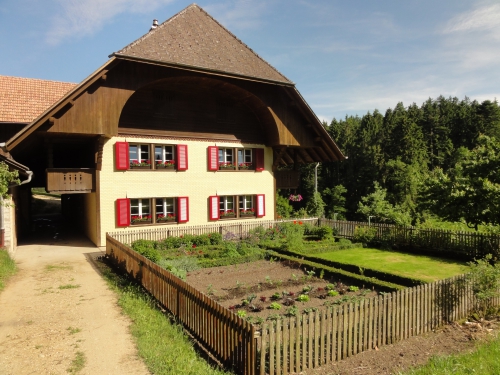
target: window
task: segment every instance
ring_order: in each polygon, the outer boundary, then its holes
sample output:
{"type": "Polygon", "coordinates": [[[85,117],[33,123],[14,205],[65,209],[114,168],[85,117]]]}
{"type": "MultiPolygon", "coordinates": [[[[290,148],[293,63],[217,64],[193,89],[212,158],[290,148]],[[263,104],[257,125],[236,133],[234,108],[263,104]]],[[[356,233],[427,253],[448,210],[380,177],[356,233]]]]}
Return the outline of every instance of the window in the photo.
{"type": "Polygon", "coordinates": [[[151,168],[150,153],[150,145],[144,144],[129,144],[129,160],[131,168],[139,168],[137,167],[146,168],[151,168]]]}
{"type": "Polygon", "coordinates": [[[264,171],[264,148],[229,148],[225,147],[209,146],[208,149],[208,171],[227,170],[247,170],[264,171]]]}
{"type": "Polygon", "coordinates": [[[175,198],[155,198],[156,206],[155,214],[156,218],[156,222],[159,223],[173,222],[177,220],[176,214],[175,203],[175,198]]]}
{"type": "Polygon", "coordinates": [[[143,224],[148,224],[152,222],[151,209],[151,199],[130,199],[130,222],[132,225],[143,224]]]}
{"type": "Polygon", "coordinates": [[[115,142],[115,165],[117,170],[141,169],[156,170],[171,170],[184,171],[188,169],[188,154],[187,145],[180,144],[174,145],[130,144],[127,142],[115,142]]]}
{"type": "Polygon", "coordinates": [[[122,226],[152,224],[181,223],[189,221],[189,201],[188,197],[164,197],[160,198],[148,198],[126,199],[119,199],[116,201],[117,215],[117,226],[124,227],[122,226]]]}
{"type": "Polygon", "coordinates": [[[233,151],[235,151],[231,148],[219,148],[218,150],[219,166],[220,169],[234,169],[235,166],[233,158],[233,151]]]}
{"type": "Polygon", "coordinates": [[[234,196],[220,196],[219,199],[219,215],[221,218],[224,217],[235,217],[236,214],[234,204],[234,196]]]}
{"type": "Polygon", "coordinates": [[[237,218],[261,217],[265,216],[265,198],[263,194],[259,194],[255,195],[239,195],[234,196],[230,195],[226,196],[209,196],[209,220],[220,220],[237,218]]]}
{"type": "Polygon", "coordinates": [[[255,215],[254,204],[254,196],[249,195],[245,195],[243,196],[239,196],[239,212],[240,216],[253,216],[255,215]]]}
{"type": "Polygon", "coordinates": [[[154,145],[155,155],[155,169],[164,168],[174,168],[175,166],[174,149],[174,145],[154,145]]]}

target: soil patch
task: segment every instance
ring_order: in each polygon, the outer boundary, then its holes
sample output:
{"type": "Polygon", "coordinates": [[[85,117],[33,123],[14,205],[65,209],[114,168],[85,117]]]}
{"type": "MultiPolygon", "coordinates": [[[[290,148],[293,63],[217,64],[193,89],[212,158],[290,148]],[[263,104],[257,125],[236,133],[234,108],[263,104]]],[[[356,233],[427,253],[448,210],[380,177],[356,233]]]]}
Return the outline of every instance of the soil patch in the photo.
{"type": "Polygon", "coordinates": [[[351,285],[346,285],[340,280],[324,279],[319,275],[303,266],[301,267],[295,263],[286,261],[282,262],[262,260],[256,262],[197,270],[189,273],[186,280],[192,286],[211,297],[225,307],[235,311],[245,311],[248,317],[259,318],[265,320],[270,316],[285,315],[290,307],[295,307],[297,315],[307,309],[320,309],[326,304],[332,304],[338,301],[348,299],[352,301],[356,299],[370,298],[376,295],[376,291],[363,289],[364,285],[353,285],[355,291],[350,290],[351,285]],[[335,288],[336,296],[328,296],[329,285],[335,288]],[[299,301],[301,295],[308,295],[308,301],[299,301]],[[282,308],[276,309],[271,308],[273,303],[279,304],[282,308]],[[254,299],[250,301],[252,295],[254,299]]]}

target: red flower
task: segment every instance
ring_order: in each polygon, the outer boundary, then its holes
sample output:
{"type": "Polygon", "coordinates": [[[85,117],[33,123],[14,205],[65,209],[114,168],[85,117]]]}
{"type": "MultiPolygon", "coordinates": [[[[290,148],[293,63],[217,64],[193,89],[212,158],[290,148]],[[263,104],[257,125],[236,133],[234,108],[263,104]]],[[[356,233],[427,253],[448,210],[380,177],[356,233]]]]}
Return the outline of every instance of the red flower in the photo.
{"type": "Polygon", "coordinates": [[[194,244],[193,243],[192,248],[196,248],[196,245],[194,244]]]}

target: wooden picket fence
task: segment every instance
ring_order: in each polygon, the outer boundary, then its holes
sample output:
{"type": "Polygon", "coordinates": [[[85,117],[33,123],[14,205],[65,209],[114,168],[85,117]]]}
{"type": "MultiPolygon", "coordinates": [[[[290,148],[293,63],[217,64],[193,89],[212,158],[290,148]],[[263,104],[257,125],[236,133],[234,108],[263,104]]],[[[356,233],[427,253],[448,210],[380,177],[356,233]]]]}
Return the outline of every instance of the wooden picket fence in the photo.
{"type": "MultiPolygon", "coordinates": [[[[466,318],[477,306],[466,274],[452,278],[410,288],[357,302],[327,308],[299,316],[264,324],[260,332],[258,347],[259,353],[259,374],[279,374],[298,373],[306,369],[315,368],[334,361],[338,361],[361,352],[397,342],[432,330],[444,324],[466,318]]],[[[500,306],[500,298],[496,298],[491,301],[496,306],[500,306]]]]}
{"type": "MultiPolygon", "coordinates": [[[[106,252],[116,264],[139,282],[170,312],[183,324],[187,331],[223,365],[239,374],[251,375],[260,374],[278,375],[298,372],[343,359],[361,352],[397,342],[432,330],[446,323],[466,318],[477,307],[467,275],[463,275],[382,295],[352,303],[324,308],[314,312],[263,324],[259,330],[188,284],[137,253],[126,245],[138,239],[158,240],[171,236],[217,232],[234,239],[244,237],[252,229],[258,226],[273,227],[282,221],[260,221],[250,224],[233,224],[180,227],[109,233],[106,237],[106,252]]],[[[366,223],[340,226],[343,236],[353,235],[355,226],[366,223]]],[[[500,306],[500,298],[495,298],[491,301],[494,306],[500,306]]],[[[318,219],[311,219],[311,224],[318,224],[318,219]]],[[[320,224],[325,224],[324,219],[320,219],[320,224]]]]}
{"type": "MultiPolygon", "coordinates": [[[[133,230],[128,230],[113,232],[109,232],[110,236],[122,243],[129,244],[137,240],[142,239],[158,241],[170,237],[177,237],[188,234],[199,235],[217,232],[221,234],[226,239],[241,239],[247,236],[250,231],[258,227],[271,228],[283,222],[292,222],[298,220],[283,220],[279,221],[271,220],[254,220],[254,221],[235,223],[230,222],[195,226],[185,226],[181,225],[173,226],[164,226],[145,229],[133,230]]],[[[299,220],[304,223],[310,223],[317,226],[318,218],[307,218],[299,220]]]]}
{"type": "Polygon", "coordinates": [[[380,242],[384,242],[405,251],[409,251],[434,255],[452,257],[456,259],[469,260],[482,258],[489,253],[500,258],[500,235],[461,231],[457,231],[434,229],[421,229],[410,226],[397,226],[390,224],[360,222],[348,221],[339,221],[321,218],[318,222],[319,225],[326,225],[334,228],[337,232],[337,236],[351,239],[355,237],[355,231],[359,228],[364,229],[371,228],[375,229],[375,239],[380,242]]]}
{"type": "Polygon", "coordinates": [[[116,265],[134,278],[171,313],[200,344],[204,347],[226,368],[233,369],[237,374],[252,375],[256,373],[256,353],[255,327],[250,324],[188,284],[118,241],[107,234],[106,239],[106,253],[116,265]]]}

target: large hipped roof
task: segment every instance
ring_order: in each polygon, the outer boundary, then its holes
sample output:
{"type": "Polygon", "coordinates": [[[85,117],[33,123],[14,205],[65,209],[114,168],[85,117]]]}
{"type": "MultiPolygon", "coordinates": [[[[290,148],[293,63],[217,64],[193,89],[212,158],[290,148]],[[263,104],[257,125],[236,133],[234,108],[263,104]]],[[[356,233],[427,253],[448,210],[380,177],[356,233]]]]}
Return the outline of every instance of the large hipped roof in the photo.
{"type": "Polygon", "coordinates": [[[216,72],[280,83],[287,85],[294,84],[268,63],[196,4],[192,4],[157,27],[111,56],[121,57],[189,67],[216,72]]]}

